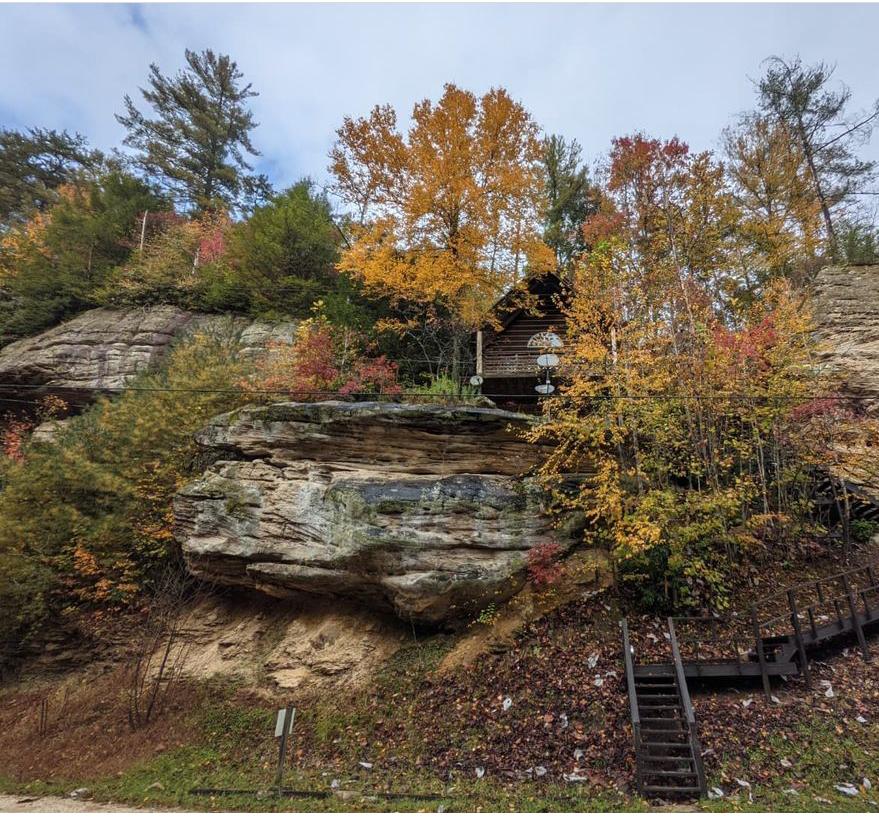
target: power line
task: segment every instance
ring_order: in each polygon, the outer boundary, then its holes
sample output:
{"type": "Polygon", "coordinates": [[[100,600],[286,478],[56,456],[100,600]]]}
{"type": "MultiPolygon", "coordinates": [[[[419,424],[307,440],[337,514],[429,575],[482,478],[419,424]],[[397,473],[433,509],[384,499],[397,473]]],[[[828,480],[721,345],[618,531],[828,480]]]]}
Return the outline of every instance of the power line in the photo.
{"type": "MultiPolygon", "coordinates": [[[[301,397],[331,397],[347,403],[355,402],[350,395],[340,394],[339,390],[315,389],[269,389],[141,386],[109,387],[82,387],[62,385],[0,383],[0,389],[23,389],[53,391],[87,392],[106,396],[122,394],[126,392],[212,394],[226,394],[246,397],[255,395],[301,397]]],[[[841,395],[837,393],[820,393],[797,395],[771,395],[755,393],[635,393],[620,395],[599,394],[583,396],[582,402],[587,403],[591,401],[642,400],[754,400],[788,402],[802,402],[814,400],[835,400],[852,402],[868,398],[879,398],[879,391],[873,392],[863,391],[857,395],[841,395]]],[[[466,395],[462,393],[431,393],[414,390],[394,392],[384,392],[352,390],[354,395],[389,401],[403,397],[414,397],[422,399],[439,399],[460,400],[471,397],[510,398],[541,397],[535,393],[500,393],[482,392],[477,395],[466,395]]],[[[14,398],[4,398],[0,392],[0,402],[30,402],[14,398]]],[[[31,402],[39,402],[41,398],[33,398],[31,402]]],[[[558,397],[568,397],[565,393],[561,393],[558,397]]]]}

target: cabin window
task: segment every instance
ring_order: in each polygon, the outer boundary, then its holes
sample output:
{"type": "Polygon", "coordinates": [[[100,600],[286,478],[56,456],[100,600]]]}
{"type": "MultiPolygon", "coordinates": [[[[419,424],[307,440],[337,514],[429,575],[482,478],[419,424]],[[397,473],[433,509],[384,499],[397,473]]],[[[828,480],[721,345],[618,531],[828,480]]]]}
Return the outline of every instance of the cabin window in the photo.
{"type": "Polygon", "coordinates": [[[554,349],[562,347],[563,343],[561,339],[555,332],[543,331],[535,334],[527,341],[527,348],[554,349]]]}

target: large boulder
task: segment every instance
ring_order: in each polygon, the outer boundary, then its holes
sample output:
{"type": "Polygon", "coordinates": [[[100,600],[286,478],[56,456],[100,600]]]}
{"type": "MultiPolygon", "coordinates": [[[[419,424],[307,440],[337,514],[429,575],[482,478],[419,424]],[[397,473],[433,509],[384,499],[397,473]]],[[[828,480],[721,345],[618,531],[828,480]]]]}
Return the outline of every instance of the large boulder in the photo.
{"type": "Polygon", "coordinates": [[[541,451],[517,434],[530,420],[525,416],[488,408],[375,403],[282,403],[260,408],[249,407],[217,417],[197,437],[209,466],[202,477],[179,492],[174,502],[176,532],[191,571],[199,577],[221,584],[253,587],[278,597],[306,593],[354,598],[380,609],[391,609],[404,619],[431,623],[454,620],[514,593],[524,581],[527,551],[535,545],[559,538],[542,508],[542,495],[525,475],[538,461],[541,451]]]}
{"type": "Polygon", "coordinates": [[[167,350],[174,340],[197,329],[234,332],[245,355],[263,350],[271,340],[291,340],[296,329],[296,322],[270,322],[191,313],[174,306],[165,305],[148,308],[122,309],[93,309],[35,336],[14,342],[0,350],[0,400],[18,397],[25,387],[31,395],[36,387],[42,392],[56,392],[64,397],[81,401],[90,399],[96,392],[122,389],[136,374],[153,365],[167,350]]]}

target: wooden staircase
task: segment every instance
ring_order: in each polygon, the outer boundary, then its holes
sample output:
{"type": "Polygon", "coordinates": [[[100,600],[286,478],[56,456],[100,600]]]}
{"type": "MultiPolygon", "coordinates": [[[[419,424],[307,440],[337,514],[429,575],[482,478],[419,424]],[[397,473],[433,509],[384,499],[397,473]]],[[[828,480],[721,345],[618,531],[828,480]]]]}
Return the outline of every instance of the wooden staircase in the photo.
{"type": "Polygon", "coordinates": [[[640,794],[645,797],[684,798],[707,794],[697,729],[685,679],[676,667],[667,674],[635,679],[633,672],[633,652],[629,641],[627,623],[623,619],[622,628],[631,715],[635,740],[637,787],[640,794]]]}
{"type": "Polygon", "coordinates": [[[688,688],[688,679],[736,679],[760,677],[767,698],[771,697],[771,678],[801,675],[810,686],[809,653],[817,649],[829,649],[854,634],[865,661],[871,656],[865,633],[879,623],[879,584],[874,566],[863,566],[811,583],[797,585],[764,598],[750,608],[748,617],[678,617],[667,620],[671,662],[637,664],[626,620],[621,621],[625,673],[635,743],[637,788],[642,797],[684,798],[707,794],[697,726],[688,688]],[[679,639],[676,624],[693,632],[679,639]],[[769,607],[773,615],[761,615],[769,607]]]}

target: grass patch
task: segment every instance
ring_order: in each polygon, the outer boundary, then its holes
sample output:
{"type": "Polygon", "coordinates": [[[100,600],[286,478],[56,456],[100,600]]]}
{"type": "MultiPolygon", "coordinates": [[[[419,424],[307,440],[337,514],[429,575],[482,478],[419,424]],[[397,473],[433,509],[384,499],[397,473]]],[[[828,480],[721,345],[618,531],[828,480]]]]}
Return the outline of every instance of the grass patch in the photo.
{"type": "Polygon", "coordinates": [[[714,811],[841,812],[846,811],[879,812],[879,730],[873,724],[836,726],[818,718],[801,726],[797,740],[775,737],[768,740],[765,746],[748,752],[744,758],[724,758],[715,774],[709,777],[709,786],[721,788],[728,796],[703,802],[703,808],[714,811]],[[847,795],[837,790],[835,786],[846,783],[853,784],[860,790],[856,796],[847,795]],[[750,789],[737,783],[735,779],[750,782],[750,789]],[[868,779],[873,788],[869,789],[863,786],[863,778],[868,779]]]}

